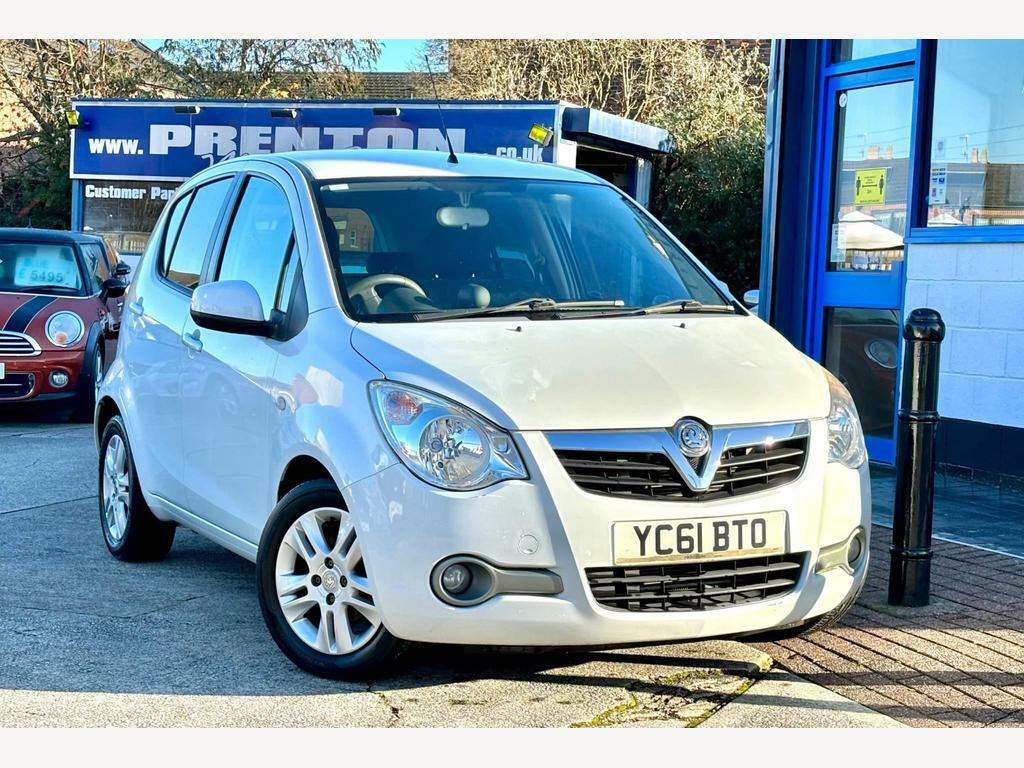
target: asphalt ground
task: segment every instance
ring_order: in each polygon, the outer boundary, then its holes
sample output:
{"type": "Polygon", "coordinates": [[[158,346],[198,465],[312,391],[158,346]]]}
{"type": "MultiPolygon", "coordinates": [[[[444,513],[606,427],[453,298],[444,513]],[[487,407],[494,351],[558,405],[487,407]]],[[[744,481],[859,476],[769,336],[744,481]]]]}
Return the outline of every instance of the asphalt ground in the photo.
{"type": "Polygon", "coordinates": [[[159,563],[127,564],[110,557],[102,539],[96,495],[96,458],[90,425],[12,419],[0,422],[0,717],[0,726],[498,726],[556,727],[742,725],[876,725],[893,723],[819,686],[775,678],[767,653],[737,642],[717,641],[588,653],[518,652],[420,645],[407,655],[397,676],[369,683],[340,683],[318,679],[295,668],[277,649],[263,624],[255,594],[255,566],[185,529],[179,529],[169,558],[159,563]],[[742,699],[743,709],[729,709],[742,699]]]}

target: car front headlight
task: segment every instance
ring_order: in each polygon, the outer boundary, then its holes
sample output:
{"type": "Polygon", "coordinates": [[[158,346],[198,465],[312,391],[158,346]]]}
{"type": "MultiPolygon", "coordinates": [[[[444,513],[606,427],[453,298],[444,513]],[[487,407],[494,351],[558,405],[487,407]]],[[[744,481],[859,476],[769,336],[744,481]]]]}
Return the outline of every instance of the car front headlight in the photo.
{"type": "Polygon", "coordinates": [[[84,324],[77,314],[67,311],[61,311],[53,314],[48,320],[45,327],[45,334],[50,343],[59,347],[70,347],[79,341],[84,333],[84,324]]]}
{"type": "Polygon", "coordinates": [[[862,429],[853,399],[844,385],[831,373],[831,372],[824,370],[828,382],[831,402],[828,420],[829,462],[837,462],[854,470],[859,467],[868,459],[862,429]]]}
{"type": "Polygon", "coordinates": [[[527,475],[521,458],[509,433],[491,424],[482,417],[450,400],[414,387],[383,381],[373,381],[369,386],[371,402],[384,435],[399,458],[413,473],[426,482],[445,489],[462,491],[479,489],[507,479],[526,479],[527,475]]]}

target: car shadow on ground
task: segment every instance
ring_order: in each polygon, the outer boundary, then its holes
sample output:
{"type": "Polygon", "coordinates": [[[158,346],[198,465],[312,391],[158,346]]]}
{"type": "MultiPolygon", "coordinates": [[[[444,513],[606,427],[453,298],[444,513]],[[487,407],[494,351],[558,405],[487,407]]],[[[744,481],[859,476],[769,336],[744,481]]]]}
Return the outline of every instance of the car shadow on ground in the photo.
{"type": "Polygon", "coordinates": [[[71,417],[72,411],[71,406],[57,407],[35,403],[24,403],[17,406],[9,404],[0,404],[0,430],[7,425],[17,426],[50,427],[55,425],[72,426],[83,423],[74,421],[71,417]]]}

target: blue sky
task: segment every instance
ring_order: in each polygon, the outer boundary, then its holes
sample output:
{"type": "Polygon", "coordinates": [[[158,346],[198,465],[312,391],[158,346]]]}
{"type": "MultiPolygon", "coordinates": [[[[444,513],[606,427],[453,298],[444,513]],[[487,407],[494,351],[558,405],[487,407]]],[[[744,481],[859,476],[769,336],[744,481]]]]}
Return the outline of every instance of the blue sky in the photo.
{"type": "MultiPolygon", "coordinates": [[[[379,39],[383,49],[380,57],[373,68],[376,71],[408,71],[412,69],[422,69],[418,59],[420,50],[426,39],[379,39]]],[[[163,43],[165,39],[143,39],[144,43],[152,48],[159,48],[163,43]]]]}

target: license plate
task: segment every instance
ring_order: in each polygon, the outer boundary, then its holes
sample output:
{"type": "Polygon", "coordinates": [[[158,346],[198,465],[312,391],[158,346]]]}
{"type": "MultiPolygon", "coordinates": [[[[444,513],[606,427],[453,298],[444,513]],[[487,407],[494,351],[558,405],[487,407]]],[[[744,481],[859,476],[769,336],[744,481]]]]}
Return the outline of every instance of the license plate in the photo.
{"type": "Polygon", "coordinates": [[[6,373],[6,369],[5,364],[6,363],[0,362],[0,381],[4,380],[6,373]]]}
{"type": "Polygon", "coordinates": [[[668,520],[613,523],[613,557],[615,565],[680,562],[785,553],[786,549],[786,512],[772,511],[760,514],[680,520],[668,520]]]}

